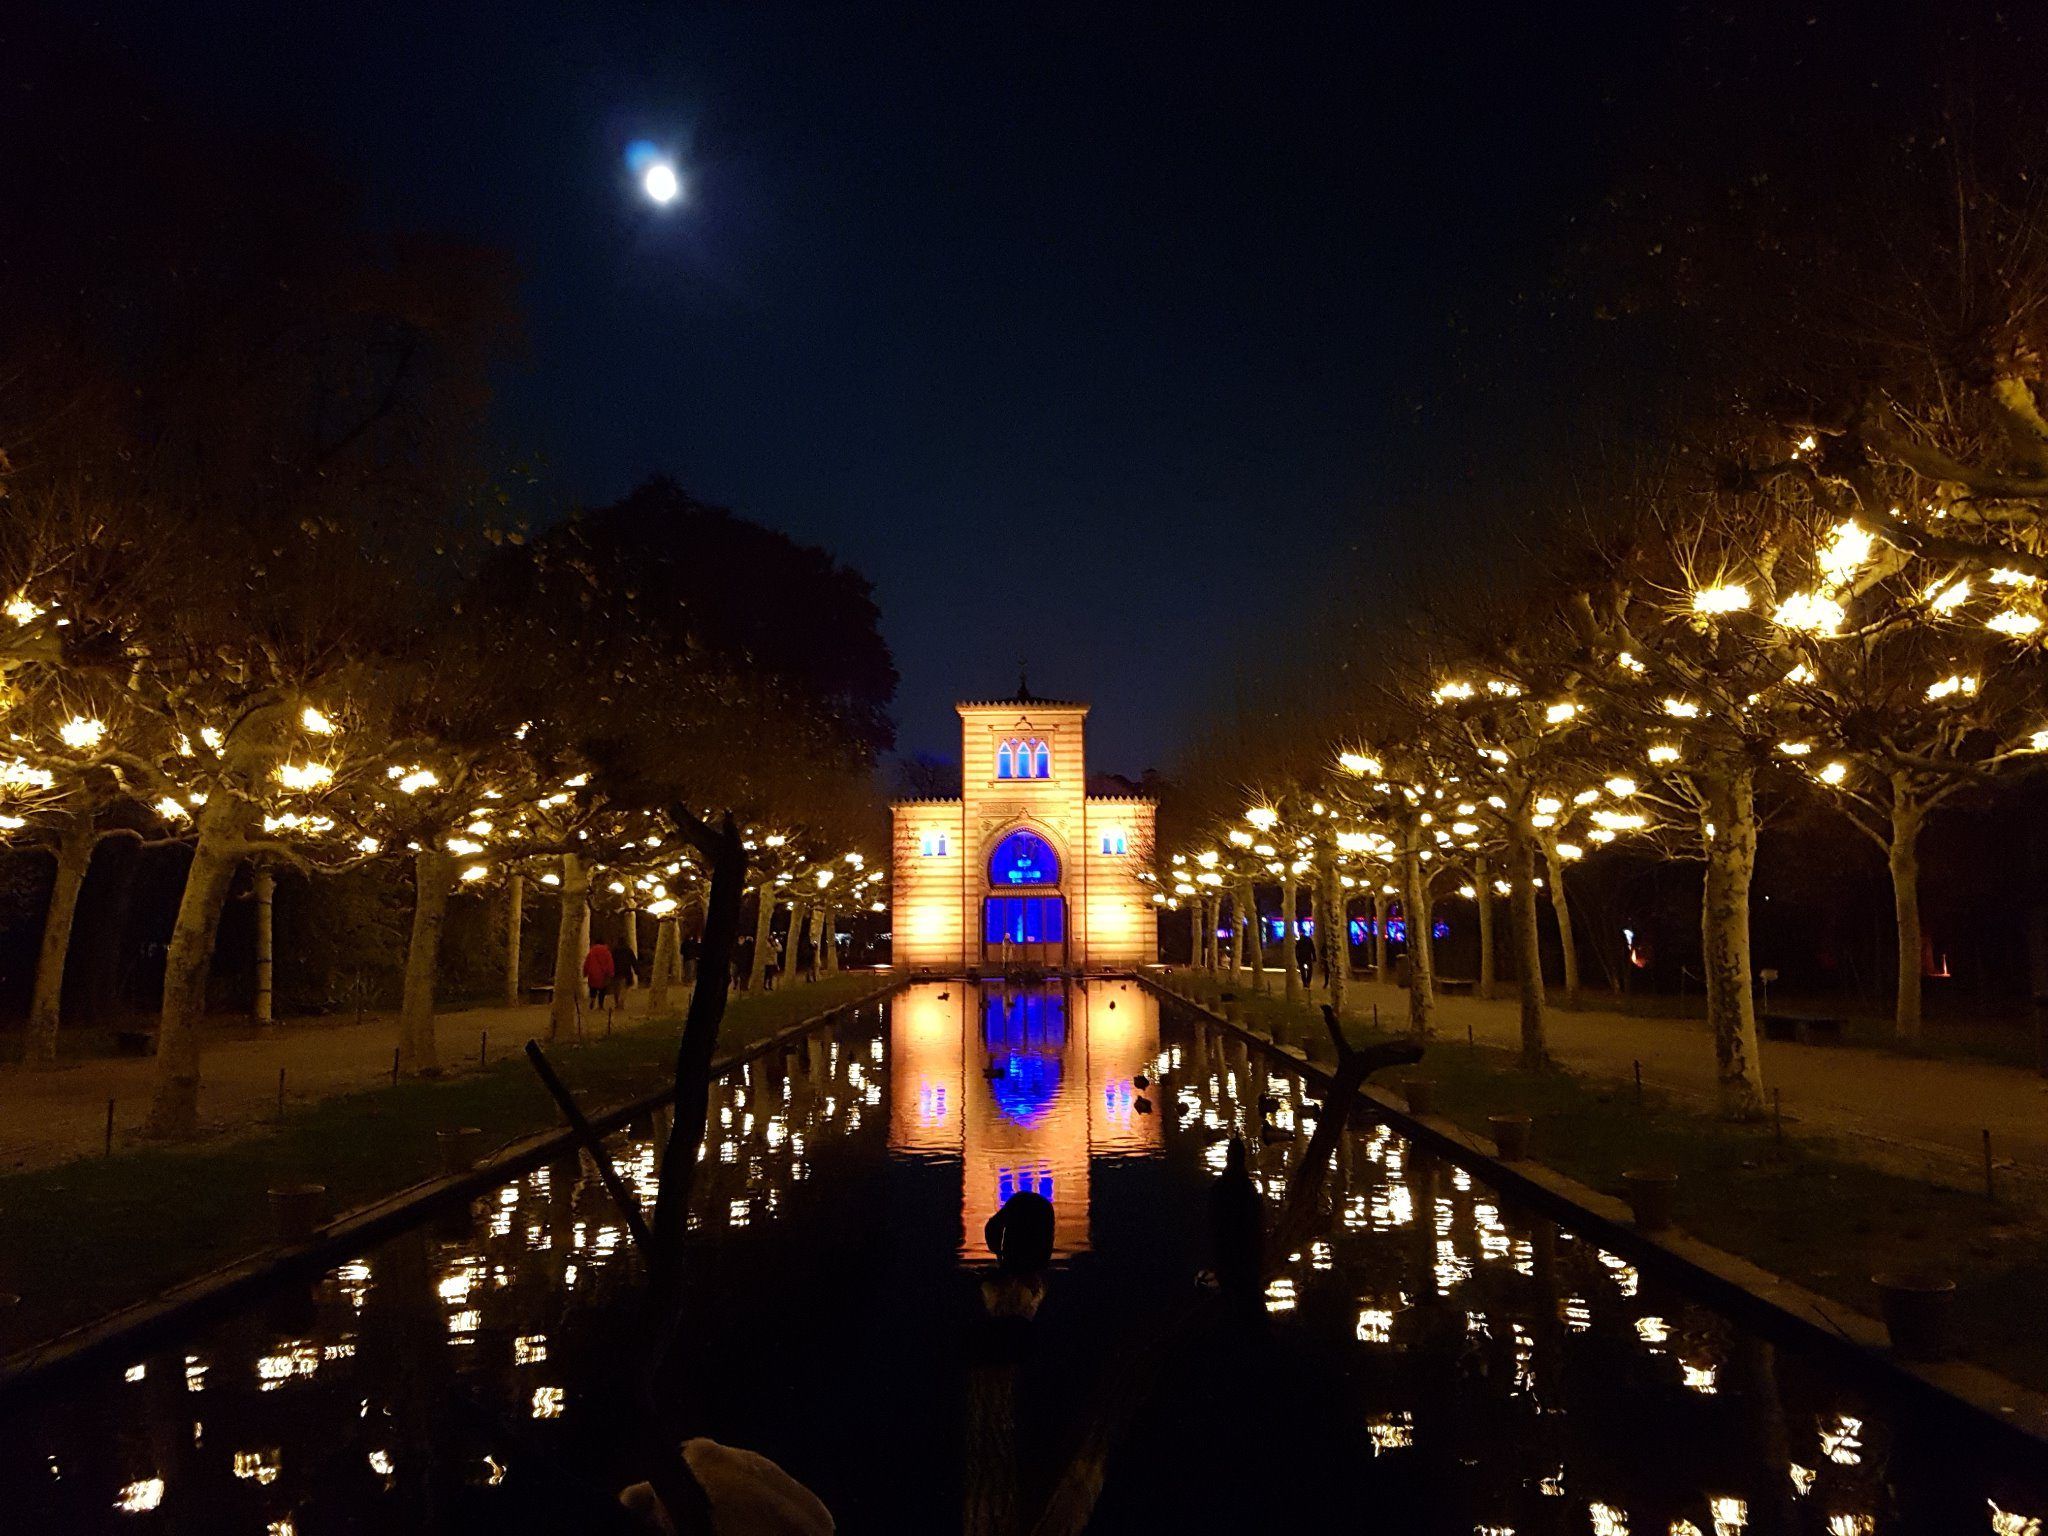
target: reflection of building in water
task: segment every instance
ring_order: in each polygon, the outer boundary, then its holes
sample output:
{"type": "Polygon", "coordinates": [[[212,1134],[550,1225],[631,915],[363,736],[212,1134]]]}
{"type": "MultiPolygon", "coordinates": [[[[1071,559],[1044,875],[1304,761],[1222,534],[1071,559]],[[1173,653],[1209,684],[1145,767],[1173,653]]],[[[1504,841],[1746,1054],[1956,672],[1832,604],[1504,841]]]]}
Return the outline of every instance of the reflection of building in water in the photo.
{"type": "Polygon", "coordinates": [[[962,1254],[985,1258],[982,1227],[1008,1197],[1022,1190],[1036,1191],[1055,1205],[1055,1251],[1069,1255],[1089,1248],[1088,1188],[1091,1157],[1142,1154],[1159,1148],[1158,1116],[1138,1113],[1134,1080],[1158,1054],[1158,1004],[1149,994],[1132,984],[1054,982],[1039,986],[928,984],[900,993],[892,1005],[891,1150],[959,1158],[962,1172],[962,1254]]]}

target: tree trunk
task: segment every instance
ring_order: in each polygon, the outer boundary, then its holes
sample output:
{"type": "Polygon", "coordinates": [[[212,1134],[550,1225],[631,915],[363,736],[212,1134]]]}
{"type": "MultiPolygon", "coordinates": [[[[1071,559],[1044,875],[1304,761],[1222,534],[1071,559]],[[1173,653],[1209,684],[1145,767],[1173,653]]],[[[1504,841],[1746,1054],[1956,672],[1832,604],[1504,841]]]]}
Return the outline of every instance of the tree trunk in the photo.
{"type": "Polygon", "coordinates": [[[1239,974],[1246,964],[1246,903],[1240,887],[1231,894],[1231,924],[1230,978],[1234,987],[1237,983],[1239,974]]]}
{"type": "Polygon", "coordinates": [[[270,868],[264,867],[256,870],[253,877],[255,912],[255,989],[253,1015],[258,1026],[274,1023],[274,920],[275,874],[270,868]]]}
{"type": "Polygon", "coordinates": [[[37,1067],[53,1065],[57,1055],[64,976],[79,895],[88,872],[98,835],[92,811],[73,812],[64,823],[55,851],[56,865],[39,952],[24,1050],[24,1063],[37,1067]]]}
{"type": "Polygon", "coordinates": [[[758,992],[763,988],[767,971],[773,952],[772,926],[776,905],[773,885],[764,878],[758,890],[753,950],[746,985],[748,991],[758,992]]]}
{"type": "Polygon", "coordinates": [[[836,935],[836,907],[822,904],[819,910],[819,946],[818,950],[819,970],[821,974],[836,974],[838,967],[836,935]]]}
{"type": "Polygon", "coordinates": [[[1543,848],[1550,887],[1550,898],[1559,934],[1563,974],[1564,1006],[1575,1011],[1581,1006],[1581,981],[1577,948],[1566,884],[1566,861],[1559,855],[1556,838],[1544,837],[1543,848]]]}
{"type": "Polygon", "coordinates": [[[560,905],[548,1037],[551,1042],[574,1037],[581,1007],[583,984],[581,965],[587,946],[584,941],[589,875],[583,860],[575,852],[560,855],[560,905]]]}
{"type": "Polygon", "coordinates": [[[241,802],[222,790],[201,809],[196,842],[167,950],[152,1100],[145,1133],[153,1137],[184,1138],[196,1134],[200,1062],[199,1029],[203,1016],[221,909],[241,858],[229,849],[239,845],[241,802]]]}
{"type": "Polygon", "coordinates": [[[804,900],[792,901],[788,927],[784,943],[784,971],[783,982],[786,986],[800,976],[800,960],[803,941],[810,928],[811,903],[804,900]]]}
{"type": "Polygon", "coordinates": [[[1434,1034],[1435,1004],[1433,952],[1428,884],[1415,829],[1411,829],[1411,839],[1404,855],[1404,885],[1403,902],[1409,964],[1409,1016],[1412,1033],[1423,1038],[1434,1034]]]}
{"type": "Polygon", "coordinates": [[[1488,862],[1482,854],[1474,858],[1474,887],[1480,948],[1478,994],[1483,999],[1491,999],[1495,993],[1497,978],[1493,901],[1488,862]]]}
{"type": "Polygon", "coordinates": [[[1297,955],[1299,939],[1298,895],[1294,872],[1290,863],[1280,876],[1283,926],[1282,936],[1285,998],[1291,1004],[1300,1002],[1303,987],[1297,955]]]}
{"type": "Polygon", "coordinates": [[[816,903],[810,910],[808,928],[811,944],[812,963],[809,979],[814,979],[822,973],[825,909],[822,903],[816,903]]]}
{"type": "Polygon", "coordinates": [[[1374,959],[1375,981],[1384,985],[1387,981],[1388,950],[1387,929],[1389,902],[1386,890],[1377,887],[1373,893],[1374,931],[1374,959]]]}
{"type": "Polygon", "coordinates": [[[439,1067],[435,1029],[435,1001],[439,951],[451,887],[455,879],[457,860],[453,854],[424,845],[415,854],[415,905],[404,975],[400,1018],[399,1065],[405,1075],[438,1075],[439,1067]]]}
{"type": "Polygon", "coordinates": [[[1244,887],[1246,911],[1248,915],[1249,953],[1248,957],[1251,974],[1251,989],[1255,994],[1265,992],[1264,944],[1262,924],[1257,905],[1256,884],[1248,881],[1244,887]]]}
{"type": "Polygon", "coordinates": [[[1764,1085],[1757,1039],[1750,957],[1749,898],[1757,841],[1752,769],[1742,768],[1695,778],[1714,834],[1705,838],[1706,868],[1702,923],[1708,1018],[1714,1035],[1720,1111],[1728,1119],[1760,1118],[1764,1107],[1764,1085]]]}
{"type": "Polygon", "coordinates": [[[1319,947],[1322,955],[1331,1005],[1341,1017],[1350,968],[1347,896],[1334,860],[1326,856],[1321,874],[1324,908],[1320,922],[1324,941],[1319,947]]]}
{"type": "Polygon", "coordinates": [[[509,1008],[518,1006],[522,996],[521,951],[523,918],[524,874],[514,873],[509,876],[506,892],[506,938],[504,984],[504,1005],[509,1008]]]}
{"type": "Polygon", "coordinates": [[[1545,999],[1539,936],[1534,838],[1527,824],[1527,806],[1516,806],[1511,821],[1509,839],[1509,863],[1511,932],[1517,973],[1520,1037],[1520,1064],[1526,1069],[1539,1069],[1549,1064],[1545,1026],[1545,999]]]}
{"type": "Polygon", "coordinates": [[[650,981],[649,1013],[652,1018],[660,1018],[670,1006],[672,985],[680,978],[680,925],[676,916],[672,914],[658,920],[650,981]]]}
{"type": "Polygon", "coordinates": [[[1922,937],[1919,902],[1917,842],[1926,813],[1902,787],[1894,786],[1888,859],[1893,892],[1897,932],[1895,1033],[1902,1040],[1917,1040],[1923,1032],[1923,998],[1922,937]]]}

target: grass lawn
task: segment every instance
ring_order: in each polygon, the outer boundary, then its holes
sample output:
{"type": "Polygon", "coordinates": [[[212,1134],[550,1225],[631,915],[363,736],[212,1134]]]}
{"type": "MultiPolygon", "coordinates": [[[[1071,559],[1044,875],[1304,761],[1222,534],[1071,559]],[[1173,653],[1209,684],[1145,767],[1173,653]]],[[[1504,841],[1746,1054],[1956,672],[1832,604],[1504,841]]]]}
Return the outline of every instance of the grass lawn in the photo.
{"type": "MultiPolygon", "coordinates": [[[[0,1290],[19,1294],[19,1304],[0,1307],[0,1352],[10,1352],[268,1246],[272,1239],[266,1189],[286,1183],[324,1183],[336,1214],[440,1172],[436,1132],[459,1126],[481,1126],[491,1147],[561,1124],[555,1106],[520,1053],[446,1083],[416,1081],[327,1099],[293,1112],[273,1131],[241,1139],[135,1150],[0,1178],[0,1290]]],[[[550,1059],[584,1105],[596,1110],[660,1088],[672,1072],[681,1011],[586,1045],[550,1049],[550,1059]]],[[[721,1032],[721,1055],[887,984],[865,972],[731,999],[721,1032]]]]}
{"type": "MultiPolygon", "coordinates": [[[[1885,1270],[1931,1267],[1956,1278],[1958,1347],[1972,1360],[2032,1387],[2048,1391],[2048,1340],[2040,1326],[2042,1298],[2048,1295],[2048,1229],[2038,1212],[1994,1204],[1982,1196],[1871,1169],[1822,1140],[1802,1137],[1777,1141],[1771,1126],[1737,1126],[1649,1094],[1639,1106],[1633,1088],[1559,1072],[1524,1073],[1507,1050],[1440,1039],[1429,1042],[1423,1066],[1411,1070],[1435,1083],[1433,1112],[1484,1138],[1490,1114],[1520,1113],[1532,1117],[1531,1157],[1600,1191],[1620,1196],[1623,1169],[1660,1165],[1680,1171],[1679,1222],[1694,1235],[1868,1315],[1878,1311],[1870,1276],[1885,1270]]],[[[1244,1022],[1329,1059],[1326,1030],[1312,1002],[1290,1009],[1281,996],[1252,996],[1240,986],[1236,993],[1244,1022]]],[[[1194,993],[1214,1006],[1223,983],[1197,976],[1194,993]]],[[[1361,1040],[1381,1037],[1346,1020],[1361,1040]]],[[[1382,1022],[1406,1029],[1404,1017],[1382,1022]]]]}

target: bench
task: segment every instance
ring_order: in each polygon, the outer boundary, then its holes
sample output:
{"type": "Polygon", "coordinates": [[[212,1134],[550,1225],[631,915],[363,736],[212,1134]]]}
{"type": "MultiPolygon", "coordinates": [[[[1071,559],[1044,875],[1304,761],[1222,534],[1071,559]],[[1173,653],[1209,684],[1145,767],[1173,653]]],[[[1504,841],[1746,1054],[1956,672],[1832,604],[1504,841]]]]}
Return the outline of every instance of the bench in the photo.
{"type": "Polygon", "coordinates": [[[539,1003],[551,1002],[555,990],[552,983],[530,985],[525,989],[530,1002],[539,1003]]]}
{"type": "Polygon", "coordinates": [[[1438,977],[1435,982],[1435,988],[1439,995],[1462,996],[1475,995],[1478,981],[1472,978],[1448,978],[1438,977]]]}
{"type": "Polygon", "coordinates": [[[1808,1044],[1841,1044],[1844,1038],[1846,1021],[1839,1017],[1766,1013],[1763,1018],[1765,1039],[1808,1044]]]}
{"type": "Polygon", "coordinates": [[[137,1027],[113,1030],[113,1042],[118,1054],[129,1056],[153,1056],[156,1050],[157,1032],[154,1028],[137,1027]]]}

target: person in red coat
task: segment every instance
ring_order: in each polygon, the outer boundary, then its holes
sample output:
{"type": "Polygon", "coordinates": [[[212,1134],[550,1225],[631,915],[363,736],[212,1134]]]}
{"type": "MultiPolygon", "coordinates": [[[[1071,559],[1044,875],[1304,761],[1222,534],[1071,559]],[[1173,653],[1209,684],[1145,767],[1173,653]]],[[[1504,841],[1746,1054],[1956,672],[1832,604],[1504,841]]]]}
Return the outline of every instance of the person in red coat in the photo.
{"type": "Polygon", "coordinates": [[[610,950],[602,941],[592,943],[582,964],[582,972],[589,990],[589,998],[593,1011],[601,1010],[613,993],[617,977],[615,963],[610,950]]]}

